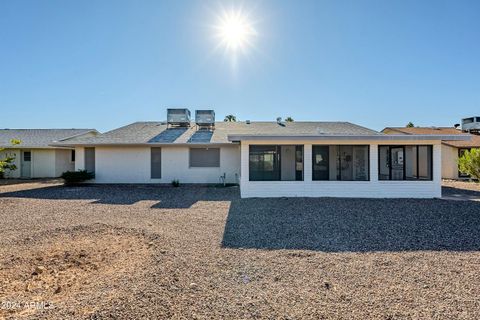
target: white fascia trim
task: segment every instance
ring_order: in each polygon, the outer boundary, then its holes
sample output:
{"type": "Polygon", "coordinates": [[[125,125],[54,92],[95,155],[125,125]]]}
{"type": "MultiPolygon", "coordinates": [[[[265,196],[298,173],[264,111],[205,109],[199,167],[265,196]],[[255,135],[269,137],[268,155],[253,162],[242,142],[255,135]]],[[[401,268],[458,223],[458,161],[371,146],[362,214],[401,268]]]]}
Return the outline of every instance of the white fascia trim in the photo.
{"type": "Polygon", "coordinates": [[[325,134],[327,135],[228,135],[228,141],[237,141],[248,140],[252,141],[259,140],[270,140],[274,141],[279,140],[355,140],[390,141],[418,141],[416,140],[431,141],[445,140],[454,141],[468,141],[472,138],[468,135],[392,135],[383,134],[373,135],[331,135],[325,134]]]}

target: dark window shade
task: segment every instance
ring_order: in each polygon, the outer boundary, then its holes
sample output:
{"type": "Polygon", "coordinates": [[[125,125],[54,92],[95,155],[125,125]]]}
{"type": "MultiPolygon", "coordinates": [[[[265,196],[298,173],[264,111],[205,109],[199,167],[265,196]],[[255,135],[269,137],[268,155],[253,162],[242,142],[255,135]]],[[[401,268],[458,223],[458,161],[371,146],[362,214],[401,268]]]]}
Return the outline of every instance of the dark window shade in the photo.
{"type": "Polygon", "coordinates": [[[161,148],[151,148],[151,178],[154,179],[160,179],[161,177],[161,148]]]}
{"type": "Polygon", "coordinates": [[[75,162],[75,150],[71,150],[71,162],[75,162]]]}
{"type": "Polygon", "coordinates": [[[90,148],[85,148],[85,170],[89,172],[95,172],[95,148],[91,148],[89,147],[90,148]]]}
{"type": "Polygon", "coordinates": [[[220,167],[220,148],[190,148],[190,167],[220,167]]]}

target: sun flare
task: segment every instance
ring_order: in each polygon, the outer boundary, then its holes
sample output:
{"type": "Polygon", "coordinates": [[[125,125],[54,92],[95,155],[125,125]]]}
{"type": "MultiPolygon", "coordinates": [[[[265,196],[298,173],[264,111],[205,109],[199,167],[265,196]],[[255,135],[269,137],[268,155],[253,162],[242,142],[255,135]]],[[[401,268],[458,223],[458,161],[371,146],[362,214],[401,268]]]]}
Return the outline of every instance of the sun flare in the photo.
{"type": "Polygon", "coordinates": [[[251,46],[251,42],[256,33],[251,22],[249,21],[248,16],[244,15],[241,11],[233,12],[226,12],[219,18],[219,22],[216,27],[217,31],[217,35],[220,40],[222,46],[231,51],[244,50],[249,46],[251,46]]]}

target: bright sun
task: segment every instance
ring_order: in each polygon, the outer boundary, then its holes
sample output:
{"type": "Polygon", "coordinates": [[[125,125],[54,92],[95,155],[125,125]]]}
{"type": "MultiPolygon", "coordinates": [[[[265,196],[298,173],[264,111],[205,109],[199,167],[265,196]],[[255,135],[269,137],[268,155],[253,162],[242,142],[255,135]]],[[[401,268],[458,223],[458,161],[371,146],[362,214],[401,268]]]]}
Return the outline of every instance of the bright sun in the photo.
{"type": "Polygon", "coordinates": [[[257,34],[247,16],[240,11],[235,12],[225,12],[219,19],[219,24],[214,28],[218,31],[217,34],[222,44],[227,50],[236,51],[239,49],[244,50],[247,46],[251,46],[252,38],[257,34]]]}

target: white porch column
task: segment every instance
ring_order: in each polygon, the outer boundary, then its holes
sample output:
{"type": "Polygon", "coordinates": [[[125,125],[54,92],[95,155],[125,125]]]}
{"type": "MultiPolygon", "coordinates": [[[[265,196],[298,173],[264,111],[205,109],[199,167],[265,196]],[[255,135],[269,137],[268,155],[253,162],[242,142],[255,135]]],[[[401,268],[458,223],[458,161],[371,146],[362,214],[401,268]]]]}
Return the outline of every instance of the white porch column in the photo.
{"type": "Polygon", "coordinates": [[[303,157],[304,165],[304,183],[306,184],[311,182],[312,180],[312,144],[305,144],[304,147],[304,153],[303,157]]]}
{"type": "Polygon", "coordinates": [[[243,192],[248,188],[249,178],[249,144],[242,141],[240,147],[240,170],[241,174],[240,175],[240,191],[242,198],[243,196],[243,192]]]}
{"type": "Polygon", "coordinates": [[[378,182],[378,145],[376,144],[370,144],[370,157],[369,161],[370,165],[369,167],[370,181],[374,183],[378,182]]]}
{"type": "Polygon", "coordinates": [[[442,183],[442,165],[441,144],[437,144],[433,145],[433,152],[432,158],[433,156],[432,162],[433,162],[432,166],[433,174],[433,181],[435,185],[435,189],[436,197],[441,197],[442,195],[442,189],[441,191],[442,183]]]}

